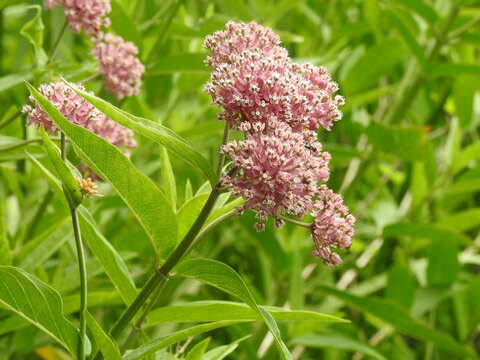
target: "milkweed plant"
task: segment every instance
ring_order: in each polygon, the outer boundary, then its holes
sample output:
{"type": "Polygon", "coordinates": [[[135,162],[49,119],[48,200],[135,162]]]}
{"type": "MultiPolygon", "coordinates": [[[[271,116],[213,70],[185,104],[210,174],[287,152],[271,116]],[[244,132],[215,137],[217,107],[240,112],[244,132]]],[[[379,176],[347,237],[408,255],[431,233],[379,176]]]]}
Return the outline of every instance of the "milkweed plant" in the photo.
{"type": "MultiPolygon", "coordinates": [[[[151,76],[186,66],[174,55],[163,55],[174,43],[167,43],[167,35],[191,36],[187,27],[176,18],[183,15],[189,25],[185,1],[172,1],[157,5],[105,0],[47,0],[41,5],[16,4],[1,11],[24,14],[36,13],[19,32],[33,45],[35,65],[32,74],[17,81],[23,105],[2,121],[1,128],[22,125],[24,139],[5,145],[1,151],[22,150],[22,157],[12,159],[19,174],[32,173],[47,189],[44,196],[29,204],[36,210],[20,220],[27,224],[17,239],[8,239],[3,229],[0,281],[1,335],[17,330],[23,344],[36,328],[43,334],[7,356],[15,360],[31,350],[41,359],[222,359],[242,347],[245,353],[231,358],[301,358],[309,341],[297,343],[288,340],[303,330],[283,325],[290,321],[304,321],[306,330],[349,322],[348,316],[325,307],[325,312],[302,310],[303,301],[275,307],[252,286],[253,267],[267,264],[233,267],[232,256],[220,257],[217,246],[237,247],[246,237],[233,232],[231,242],[205,245],[223,229],[239,224],[272,259],[272,264],[284,264],[275,238],[293,234],[287,246],[295,248],[294,267],[308,265],[303,272],[295,270],[291,275],[293,284],[302,284],[301,279],[315,270],[326,274],[337,267],[347,283],[354,272],[341,261],[352,245],[356,220],[340,193],[350,185],[330,184],[331,167],[338,159],[328,151],[332,145],[320,142],[332,132],[342,136],[342,113],[348,102],[325,66],[290,55],[277,33],[261,21],[232,21],[227,18],[201,30],[204,52],[187,60],[197,72],[208,74],[209,80],[193,72],[180,78],[176,71],[166,85],[175,96],[171,103],[159,98],[164,92],[151,76]],[[184,123],[173,127],[168,124],[183,83],[195,82],[197,98],[209,105],[197,127],[207,126],[210,135],[201,146],[192,145],[184,123]],[[64,24],[47,30],[56,35],[48,52],[43,48],[44,26],[42,17],[54,16],[64,24]],[[180,177],[201,178],[204,183],[188,179],[181,203],[177,194],[180,177]],[[197,294],[202,301],[190,301],[200,282],[217,290],[197,294]],[[158,13],[145,22],[146,10],[158,6],[158,13]],[[80,44],[81,52],[67,54],[73,44],[80,44]],[[162,105],[155,112],[149,108],[148,101],[162,105]],[[136,24],[141,29],[149,41],[143,41],[136,24]]],[[[347,348],[357,351],[355,357],[385,358],[369,345],[348,341],[338,335],[325,335],[323,345],[345,342],[347,348]]],[[[355,296],[339,296],[341,301],[365,307],[355,296]]],[[[409,104],[393,105],[394,117],[409,104]]],[[[269,269],[264,268],[264,282],[272,281],[269,269]]],[[[436,57],[436,44],[426,56],[436,57]]],[[[448,337],[450,348],[461,347],[448,337]]],[[[368,251],[356,263],[361,268],[368,251]]],[[[358,151],[366,150],[360,139],[358,151]]],[[[2,203],[8,194],[2,189],[2,203]]]]}

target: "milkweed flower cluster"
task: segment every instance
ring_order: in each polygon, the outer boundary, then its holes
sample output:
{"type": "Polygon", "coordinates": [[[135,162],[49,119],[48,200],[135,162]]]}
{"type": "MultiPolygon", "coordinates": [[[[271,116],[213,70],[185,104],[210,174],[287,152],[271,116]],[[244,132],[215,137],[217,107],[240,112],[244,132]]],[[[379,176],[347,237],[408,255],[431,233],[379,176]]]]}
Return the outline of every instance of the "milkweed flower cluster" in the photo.
{"type": "MultiPolygon", "coordinates": [[[[61,82],[54,82],[49,84],[44,84],[39,87],[39,91],[61,112],[64,117],[74,124],[81,126],[103,138],[112,144],[118,146],[132,148],[137,145],[131,130],[122,126],[106,116],[65,84],[61,82]]],[[[32,105],[26,105],[22,108],[22,112],[26,114],[29,125],[34,125],[45,128],[49,132],[53,133],[58,131],[58,129],[49,116],[41,108],[35,101],[33,97],[29,97],[32,105]]],[[[75,85],[79,90],[86,91],[82,85],[75,85]]]]}
{"type": "Polygon", "coordinates": [[[110,0],[46,0],[46,6],[49,8],[58,5],[64,8],[66,18],[70,26],[75,32],[79,33],[82,29],[91,36],[94,44],[92,54],[99,63],[99,72],[103,75],[105,82],[105,87],[110,91],[119,99],[129,96],[139,94],[142,81],[142,76],[145,70],[143,65],[137,57],[138,49],[132,42],[127,42],[122,37],[103,32],[103,28],[110,26],[110,20],[108,14],[111,10],[110,0]]]}
{"type": "Polygon", "coordinates": [[[244,140],[229,142],[221,148],[221,152],[230,158],[235,172],[224,176],[222,182],[236,195],[245,198],[245,204],[238,208],[240,213],[247,209],[256,211],[257,222],[256,227],[259,231],[264,229],[267,218],[271,216],[277,225],[282,225],[284,214],[303,218],[307,213],[315,217],[311,228],[315,249],[312,254],[323,259],[327,265],[341,264],[341,259],[332,249],[350,247],[355,218],[349,214],[341,196],[328,189],[324,183],[328,181],[330,153],[322,151],[322,146],[317,140],[316,131],[321,127],[329,131],[335,122],[341,119],[342,114],[339,108],[344,102],[343,97],[334,94],[339,90],[337,84],[332,81],[326,69],[309,64],[297,64],[290,59],[286,50],[280,46],[280,40],[272,30],[252,22],[248,24],[229,22],[225,29],[205,38],[204,46],[212,52],[205,63],[212,67],[211,80],[205,86],[205,91],[212,96],[213,102],[223,108],[218,118],[226,121],[228,127],[244,132],[244,140]]]}
{"type": "Polygon", "coordinates": [[[58,5],[64,8],[65,15],[71,28],[78,33],[83,29],[88,35],[96,35],[102,27],[108,27],[110,24],[110,19],[108,18],[108,14],[111,10],[110,0],[46,0],[46,5],[48,9],[58,5]]]}
{"type": "Polygon", "coordinates": [[[141,84],[142,75],[145,70],[144,66],[136,56],[138,53],[138,49],[132,42],[125,42],[123,38],[110,34],[101,34],[93,40],[95,45],[92,54],[99,62],[99,68],[105,79],[105,84],[106,88],[116,95],[120,99],[125,97],[134,95],[139,93],[141,84]]]}

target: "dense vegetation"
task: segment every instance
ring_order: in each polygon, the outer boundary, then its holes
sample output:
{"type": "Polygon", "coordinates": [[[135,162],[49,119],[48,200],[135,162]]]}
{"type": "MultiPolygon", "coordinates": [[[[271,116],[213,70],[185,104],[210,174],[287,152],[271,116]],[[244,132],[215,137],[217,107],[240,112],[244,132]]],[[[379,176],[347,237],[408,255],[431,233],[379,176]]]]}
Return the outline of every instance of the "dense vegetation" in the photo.
{"type": "MultiPolygon", "coordinates": [[[[98,61],[110,61],[97,44],[120,41],[99,36],[96,22],[75,32],[75,16],[66,23],[64,6],[47,7],[43,1],[0,0],[0,359],[124,359],[402,359],[464,359],[479,357],[480,289],[479,267],[480,189],[479,88],[480,2],[467,0],[184,0],[111,0],[108,31],[133,44],[121,47],[126,69],[136,73],[131,83],[124,87],[108,82],[108,69],[98,67],[98,61]],[[219,147],[224,140],[225,121],[217,121],[218,108],[204,89],[213,69],[203,62],[210,52],[203,48],[204,37],[223,29],[228,21],[255,22],[275,30],[294,62],[325,66],[345,98],[343,117],[330,131],[317,130],[323,149],[331,154],[329,188],[342,195],[356,221],[352,247],[338,251],[344,263],[330,267],[311,253],[314,247],[309,229],[289,222],[277,229],[270,217],[262,233],[255,230],[255,211],[247,210],[239,217],[233,210],[243,202],[218,185],[217,168],[223,170],[219,147]],[[77,126],[65,119],[75,112],[78,126],[85,115],[72,104],[79,104],[100,119],[106,116],[123,127],[110,138],[111,130],[77,126]],[[24,104],[36,105],[59,132],[28,124],[24,104]],[[60,112],[39,85],[53,82],[69,93],[60,112]],[[81,82],[89,93],[70,85],[81,82]]],[[[242,140],[242,131],[230,131],[230,139],[242,140]]],[[[235,175],[227,156],[224,174],[235,175]]],[[[300,225],[313,222],[307,214],[300,225]]]]}

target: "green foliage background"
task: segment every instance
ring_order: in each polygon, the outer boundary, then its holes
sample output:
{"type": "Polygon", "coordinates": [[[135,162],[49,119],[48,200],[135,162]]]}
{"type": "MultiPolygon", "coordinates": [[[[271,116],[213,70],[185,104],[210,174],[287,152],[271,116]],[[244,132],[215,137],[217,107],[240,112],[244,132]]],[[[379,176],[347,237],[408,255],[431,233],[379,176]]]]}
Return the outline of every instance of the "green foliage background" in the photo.
{"type": "MultiPolygon", "coordinates": [[[[321,131],[318,138],[332,155],[330,187],[344,195],[346,203],[357,218],[356,236],[342,266],[330,269],[311,256],[312,242],[307,230],[288,224],[278,231],[270,224],[264,233],[255,233],[253,213],[231,218],[210,233],[190,256],[217,259],[235,269],[253,292],[254,303],[317,313],[271,313],[295,359],[474,359],[479,351],[480,291],[479,264],[480,191],[479,88],[480,3],[476,1],[444,0],[217,0],[112,0],[112,31],[135,43],[147,68],[140,95],[120,102],[103,89],[100,79],[88,83],[86,87],[101,98],[137,116],[150,119],[174,131],[207,159],[207,165],[200,165],[204,173],[214,166],[224,127],[216,118],[217,109],[201,88],[210,76],[201,42],[205,36],[224,27],[226,21],[256,21],[277,31],[293,59],[326,66],[346,99],[343,119],[329,132],[321,131]],[[332,322],[318,313],[341,316],[350,323],[332,322]]],[[[54,62],[45,64],[64,19],[61,8],[45,11],[42,2],[0,1],[0,264],[19,267],[56,290],[63,300],[63,313],[75,326],[78,307],[78,272],[71,229],[63,197],[55,190],[55,178],[48,180],[41,166],[55,174],[38,131],[25,125],[25,119],[7,120],[28,100],[24,79],[36,86],[61,76],[74,83],[95,74],[96,65],[89,55],[91,44],[87,37],[67,31],[54,62]]],[[[99,347],[102,330],[110,327],[165,254],[155,250],[147,234],[150,228],[157,235],[185,234],[207,199],[210,187],[205,176],[191,164],[198,160],[166,149],[145,132],[137,131],[138,147],[131,154],[132,163],[158,185],[171,207],[146,220],[143,228],[125,204],[118,186],[105,183],[99,187],[103,197],[89,199],[81,211],[88,251],[90,333],[99,347]],[[176,212],[177,228],[159,226],[176,212]]],[[[264,323],[233,323],[241,319],[260,319],[260,315],[243,304],[203,303],[207,300],[240,301],[217,288],[205,286],[187,276],[169,281],[136,346],[207,319],[233,322],[227,327],[196,328],[184,337],[175,338],[158,352],[155,359],[275,359],[280,358],[264,323]]],[[[64,359],[70,356],[40,330],[14,317],[2,297],[0,307],[0,359],[64,359]]],[[[154,196],[145,190],[144,179],[136,181],[136,202],[154,196]]],[[[216,216],[222,215],[236,205],[224,197],[216,216]]],[[[113,166],[113,178],[135,174],[134,170],[120,171],[113,166]]],[[[72,150],[68,157],[75,165],[79,160],[72,150]]],[[[30,285],[28,273],[20,280],[30,285]]],[[[116,347],[105,338],[106,347],[116,347]]],[[[161,138],[167,149],[169,139],[161,138]]]]}

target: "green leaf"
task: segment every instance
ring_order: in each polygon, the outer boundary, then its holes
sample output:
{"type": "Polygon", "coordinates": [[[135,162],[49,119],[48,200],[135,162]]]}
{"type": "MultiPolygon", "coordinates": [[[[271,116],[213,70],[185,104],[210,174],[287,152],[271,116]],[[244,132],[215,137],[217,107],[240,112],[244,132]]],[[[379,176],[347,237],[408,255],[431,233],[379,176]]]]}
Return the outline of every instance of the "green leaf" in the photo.
{"type": "Polygon", "coordinates": [[[194,345],[187,354],[185,358],[185,360],[202,360],[202,356],[205,354],[206,350],[207,349],[211,339],[210,337],[209,337],[194,345]]]}
{"type": "Polygon", "coordinates": [[[417,59],[420,66],[424,69],[426,69],[428,65],[426,56],[425,56],[423,48],[419,45],[415,38],[415,35],[411,31],[408,25],[402,19],[400,15],[393,12],[387,12],[387,15],[390,22],[399,32],[406,44],[417,59]]]}
{"type": "Polygon", "coordinates": [[[70,239],[72,239],[73,233],[72,226],[69,218],[65,217],[47,229],[32,240],[25,244],[18,253],[15,260],[19,267],[29,270],[33,270],[37,267],[42,265],[61,247],[70,239]]]}
{"type": "MultiPolygon", "coordinates": [[[[130,304],[138,294],[133,280],[123,259],[101,233],[98,229],[93,218],[89,212],[85,207],[80,206],[78,210],[83,239],[99,262],[126,304],[130,304]]],[[[25,264],[26,259],[21,262],[21,266],[25,266],[32,262],[35,266],[41,263],[39,260],[43,262],[45,254],[51,254],[52,248],[55,250],[67,239],[60,231],[59,236],[49,236],[48,241],[35,240],[26,244],[18,255],[21,260],[23,253],[31,261],[25,264]],[[40,247],[38,243],[43,244],[40,247]]],[[[32,158],[31,159],[47,177],[56,193],[61,195],[61,186],[58,180],[45,168],[36,159],[32,158]]],[[[67,228],[71,233],[71,225],[67,228]]]]}
{"type": "Polygon", "coordinates": [[[145,355],[153,354],[159,350],[173,344],[184,340],[190,337],[223,327],[238,324],[245,321],[221,321],[212,323],[195,326],[182,330],[176,332],[169,335],[149,342],[132,351],[128,351],[122,358],[124,360],[133,360],[142,359],[145,355]]]}
{"type": "Polygon", "coordinates": [[[98,260],[115,287],[119,291],[120,295],[127,305],[132,303],[136,296],[137,292],[134,282],[122,257],[117,252],[113,247],[104,237],[98,229],[91,215],[86,208],[80,206],[79,210],[81,230],[83,238],[94,255],[98,260]]]}
{"type": "Polygon", "coordinates": [[[10,250],[10,244],[8,239],[6,219],[5,196],[3,188],[0,188],[0,265],[11,265],[12,261],[12,258],[10,250]]]}
{"type": "Polygon", "coordinates": [[[49,138],[47,134],[43,128],[40,129],[42,137],[44,146],[55,171],[58,179],[60,179],[62,183],[65,195],[66,196],[71,208],[75,208],[82,202],[83,198],[79,185],[68,166],[61,157],[59,150],[53,143],[49,138]]]}
{"type": "Polygon", "coordinates": [[[191,227],[197,218],[206,202],[210,194],[208,193],[202,193],[192,198],[183,205],[179,210],[177,214],[178,228],[178,238],[180,241],[184,237],[191,227]]]}
{"type": "Polygon", "coordinates": [[[309,347],[327,349],[331,348],[336,349],[358,352],[368,356],[370,358],[380,360],[386,360],[387,358],[371,346],[359,340],[351,338],[335,332],[328,332],[320,334],[309,334],[292,339],[291,344],[309,347]]]}
{"type": "Polygon", "coordinates": [[[457,173],[458,172],[467,166],[472,162],[480,159],[480,140],[474,143],[461,150],[457,157],[455,155],[455,161],[452,161],[452,173],[457,173]]]}
{"type": "Polygon", "coordinates": [[[459,343],[449,335],[433,329],[414,318],[410,316],[404,308],[392,302],[372,297],[358,297],[336,289],[324,286],[320,286],[320,290],[328,294],[336,297],[355,307],[376,317],[392,325],[399,331],[405,334],[424,341],[433,343],[438,347],[452,354],[463,358],[474,357],[473,353],[465,346],[459,343]]]}
{"type": "Polygon", "coordinates": [[[176,211],[177,198],[175,177],[170,160],[167,149],[163,146],[160,150],[161,166],[161,170],[162,188],[166,194],[167,198],[169,198],[172,205],[173,211],[176,211]]]}
{"type": "Polygon", "coordinates": [[[21,5],[11,6],[5,9],[5,16],[9,17],[21,15],[26,13],[30,10],[35,10],[35,14],[32,19],[25,23],[20,30],[20,34],[30,42],[34,48],[37,67],[41,67],[45,65],[47,61],[47,56],[43,48],[44,32],[44,26],[41,15],[42,9],[41,5],[25,5],[21,5]]]}
{"type": "Polygon", "coordinates": [[[0,304],[7,309],[15,313],[46,333],[67,349],[72,355],[76,354],[78,342],[78,331],[63,315],[62,302],[59,294],[53,289],[46,284],[35,278],[21,269],[7,266],[0,266],[0,304]]]}
{"type": "Polygon", "coordinates": [[[429,75],[433,77],[451,76],[454,77],[461,75],[480,75],[480,65],[474,64],[431,64],[429,67],[429,75]]]}
{"type": "Polygon", "coordinates": [[[467,231],[475,228],[480,225],[480,208],[473,208],[454,213],[443,216],[439,222],[442,226],[448,227],[456,231],[467,231]]]}
{"type": "Polygon", "coordinates": [[[414,279],[410,275],[408,269],[403,266],[396,264],[388,271],[388,280],[387,287],[385,290],[385,294],[386,298],[398,303],[406,308],[410,308],[413,302],[415,293],[415,283],[414,279]]]}
{"type": "Polygon", "coordinates": [[[91,314],[87,312],[86,317],[88,328],[92,334],[98,347],[102,354],[105,360],[121,360],[121,356],[120,351],[117,344],[106,334],[91,314]]]}
{"type": "MultiPolygon", "coordinates": [[[[150,326],[162,323],[176,322],[180,323],[187,322],[207,322],[227,320],[248,320],[252,321],[259,320],[263,320],[263,317],[249,306],[243,303],[223,301],[198,301],[179,305],[175,305],[157,308],[150,312],[147,323],[150,326]]],[[[349,322],[336,316],[310,311],[298,310],[291,310],[274,307],[260,306],[261,309],[268,313],[277,321],[303,321],[326,322],[349,322]]]]}
{"type": "Polygon", "coordinates": [[[474,101],[475,93],[478,87],[478,80],[474,77],[468,75],[466,76],[462,76],[456,77],[453,90],[453,97],[455,104],[455,111],[459,119],[459,123],[462,128],[467,128],[471,126],[473,120],[474,106],[474,101]]]}
{"type": "Polygon", "coordinates": [[[456,280],[459,269],[458,256],[458,248],[457,244],[449,239],[441,239],[431,243],[427,251],[428,255],[427,280],[430,285],[440,285],[447,286],[452,284],[456,280]]]}
{"type": "Polygon", "coordinates": [[[33,76],[33,72],[29,71],[30,72],[11,74],[0,77],[0,92],[7,91],[5,90],[11,89],[10,88],[22,83],[25,81],[31,80],[33,76]]]}
{"type": "Polygon", "coordinates": [[[111,0],[111,12],[109,13],[109,17],[111,20],[111,27],[115,33],[119,35],[127,41],[129,41],[133,43],[141,50],[143,43],[142,38],[135,24],[130,17],[126,12],[123,7],[115,0],[111,0]]]}
{"type": "Polygon", "coordinates": [[[202,53],[188,53],[184,54],[169,55],[162,56],[156,64],[150,68],[146,74],[146,76],[156,76],[164,74],[179,73],[179,72],[184,73],[207,73],[209,70],[204,63],[205,57],[206,59],[206,54],[202,53]]]}
{"type": "Polygon", "coordinates": [[[433,23],[437,20],[438,16],[434,8],[428,5],[422,0],[396,0],[397,3],[415,12],[422,17],[429,23],[433,23]]]}
{"type": "Polygon", "coordinates": [[[157,122],[155,122],[132,115],[122,110],[95,96],[79,90],[72,87],[72,89],[113,120],[130,129],[164,146],[170,151],[185,161],[199,170],[209,179],[213,185],[216,181],[216,176],[209,162],[198,152],[191,147],[184,139],[180,137],[173,131],[157,122]]]}
{"type": "Polygon", "coordinates": [[[220,262],[208,259],[189,259],[179,264],[174,270],[180,276],[195,279],[206,283],[232,295],[240,299],[251,307],[258,315],[262,317],[274,338],[281,355],[285,359],[290,359],[291,357],[288,349],[282,340],[280,332],[276,323],[272,316],[266,311],[258,306],[250,290],[238,273],[230,267],[220,262]]]}
{"type": "Polygon", "coordinates": [[[342,87],[347,95],[355,94],[376,86],[381,77],[393,70],[395,65],[400,62],[405,51],[402,42],[398,41],[390,40],[373,47],[369,48],[353,65],[346,74],[343,82],[342,87]]]}
{"type": "Polygon", "coordinates": [[[383,237],[404,237],[423,238],[435,240],[448,239],[467,246],[471,244],[471,240],[464,235],[452,229],[446,227],[441,224],[423,224],[415,223],[401,222],[386,226],[383,231],[383,237]]]}
{"type": "Polygon", "coordinates": [[[109,181],[137,218],[151,240],[158,254],[165,257],[172,251],[176,243],[177,224],[175,215],[172,210],[171,205],[157,186],[145,175],[135,168],[128,158],[118,149],[110,143],[87,130],[70,122],[44,97],[31,85],[27,84],[32,95],[43,109],[53,120],[60,129],[71,141],[77,153],[82,160],[106,181],[109,181]]]}
{"type": "Polygon", "coordinates": [[[241,342],[250,337],[252,335],[248,335],[235,341],[227,345],[220,346],[213,349],[209,351],[203,356],[202,360],[221,360],[225,358],[236,350],[240,342],[241,342]]]}
{"type": "Polygon", "coordinates": [[[420,160],[424,157],[427,143],[427,133],[425,127],[413,126],[405,126],[387,125],[375,122],[372,121],[367,131],[369,140],[377,150],[387,153],[395,155],[405,160],[412,161],[416,161],[420,160]]]}

